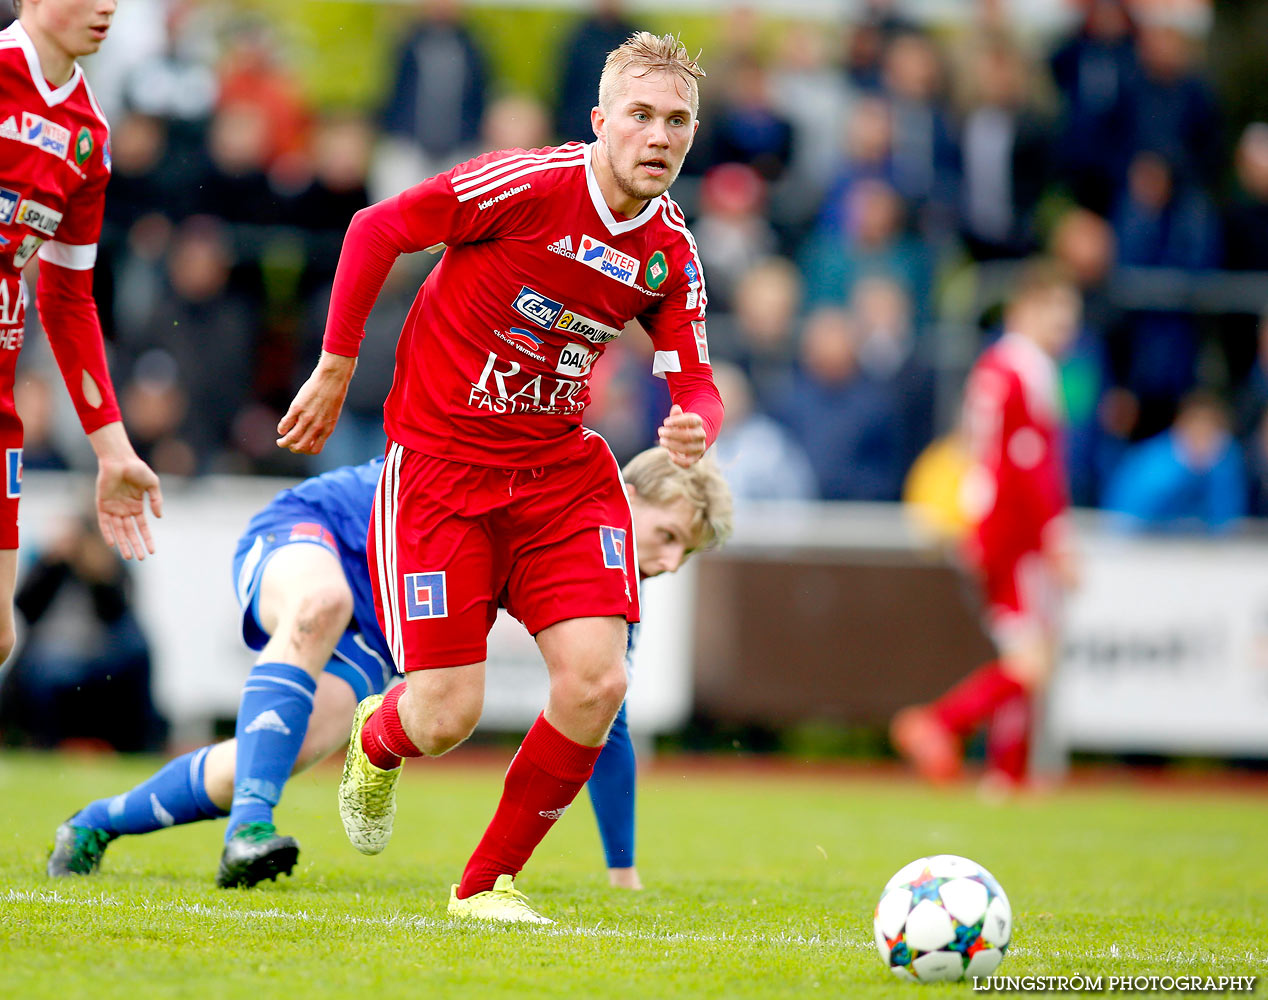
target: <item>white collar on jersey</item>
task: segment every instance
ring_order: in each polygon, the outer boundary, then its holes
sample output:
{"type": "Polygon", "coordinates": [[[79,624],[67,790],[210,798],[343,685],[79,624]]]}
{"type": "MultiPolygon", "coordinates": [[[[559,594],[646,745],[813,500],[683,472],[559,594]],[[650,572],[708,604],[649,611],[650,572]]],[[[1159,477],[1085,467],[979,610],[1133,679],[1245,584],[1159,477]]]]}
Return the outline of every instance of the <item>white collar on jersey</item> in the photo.
{"type": "Polygon", "coordinates": [[[617,219],[605,201],[592,168],[591,156],[595,143],[591,142],[584,146],[585,169],[587,184],[593,206],[611,235],[620,235],[631,231],[640,227],[655,215],[666,196],[662,194],[649,202],[639,214],[631,219],[617,219]]]}
{"type": "Polygon", "coordinates": [[[25,53],[30,73],[34,84],[48,107],[60,105],[71,95],[78,85],[82,76],[82,70],[77,61],[74,65],[70,79],[60,87],[51,89],[44,75],[37,51],[31,39],[20,22],[15,20],[10,27],[18,43],[25,53]]]}

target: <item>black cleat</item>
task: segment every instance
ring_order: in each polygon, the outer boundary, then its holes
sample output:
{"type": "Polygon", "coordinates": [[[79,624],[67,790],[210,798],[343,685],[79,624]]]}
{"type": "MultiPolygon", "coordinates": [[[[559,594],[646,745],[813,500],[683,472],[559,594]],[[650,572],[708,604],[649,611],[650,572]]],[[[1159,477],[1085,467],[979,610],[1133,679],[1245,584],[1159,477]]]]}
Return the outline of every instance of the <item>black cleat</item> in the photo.
{"type": "Polygon", "coordinates": [[[73,826],[67,822],[59,826],[55,834],[55,840],[47,864],[47,874],[51,877],[62,877],[76,875],[90,875],[97,871],[108,844],[114,839],[114,835],[97,828],[73,826]]]}
{"type": "Polygon", "coordinates": [[[265,879],[275,880],[279,874],[291,875],[299,854],[299,845],[293,837],[278,835],[273,824],[265,822],[251,822],[244,824],[234,832],[223,851],[216,879],[217,886],[222,888],[251,887],[265,879]]]}

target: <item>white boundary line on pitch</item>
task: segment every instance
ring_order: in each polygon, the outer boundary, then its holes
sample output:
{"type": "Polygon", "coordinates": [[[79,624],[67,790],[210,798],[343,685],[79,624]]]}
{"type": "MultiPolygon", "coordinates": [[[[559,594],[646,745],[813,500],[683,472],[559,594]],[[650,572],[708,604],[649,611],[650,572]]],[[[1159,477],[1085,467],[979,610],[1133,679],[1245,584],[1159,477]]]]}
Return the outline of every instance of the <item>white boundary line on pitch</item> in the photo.
{"type": "MultiPolygon", "coordinates": [[[[52,903],[87,908],[116,908],[178,914],[238,922],[245,918],[286,922],[328,924],[379,929],[452,930],[458,925],[454,920],[423,917],[356,917],[276,909],[236,908],[222,904],[213,906],[199,903],[163,903],[129,899],[123,900],[101,894],[87,897],[64,896],[55,891],[9,890],[0,900],[5,903],[52,903]]],[[[555,937],[599,938],[634,942],[774,946],[871,951],[874,942],[799,933],[767,934],[706,934],[688,931],[643,931],[601,926],[601,922],[590,927],[562,925],[524,928],[536,934],[555,937]]],[[[1222,965],[1242,962],[1268,966],[1268,954],[1257,956],[1250,951],[1238,956],[1208,952],[1201,954],[1175,949],[1154,952],[1111,944],[1103,948],[1067,952],[1022,946],[1010,947],[1009,954],[1033,957],[1059,958],[1067,955],[1083,960],[1130,960],[1186,966],[1208,963],[1222,965]]],[[[519,928],[463,923],[462,929],[497,933],[519,928]]]]}
{"type": "MultiPolygon", "coordinates": [[[[161,903],[142,900],[123,900],[103,895],[84,897],[64,896],[55,891],[9,890],[0,900],[4,903],[50,903],[89,908],[134,908],[144,911],[174,913],[240,922],[243,918],[367,927],[378,929],[450,930],[460,927],[465,930],[503,932],[513,927],[417,916],[383,917],[338,916],[302,910],[239,908],[198,903],[161,903]]],[[[615,940],[659,943],[775,945],[814,948],[833,948],[863,951],[873,948],[873,943],[797,933],[739,935],[670,931],[623,930],[618,927],[603,927],[601,921],[590,927],[559,924],[552,927],[530,927],[533,933],[557,937],[609,938],[615,940]]]]}

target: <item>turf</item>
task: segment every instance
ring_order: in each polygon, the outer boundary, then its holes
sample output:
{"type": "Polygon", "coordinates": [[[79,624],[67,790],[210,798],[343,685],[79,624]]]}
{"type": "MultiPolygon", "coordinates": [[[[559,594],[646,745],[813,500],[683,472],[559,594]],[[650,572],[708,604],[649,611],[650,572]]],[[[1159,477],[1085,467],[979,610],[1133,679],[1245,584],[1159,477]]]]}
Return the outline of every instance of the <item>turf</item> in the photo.
{"type": "Polygon", "coordinates": [[[461,997],[968,997],[969,986],[914,987],[895,981],[880,963],[872,943],[871,913],[881,886],[903,863],[927,853],[963,853],[990,867],[1009,893],[1016,915],[1014,945],[999,972],[1015,975],[1268,975],[1268,868],[1262,859],[1268,808],[1266,792],[1087,787],[1004,805],[984,805],[971,791],[931,792],[905,780],[780,773],[713,773],[664,761],[641,783],[639,860],[647,891],[634,894],[608,890],[593,820],[585,797],[560,821],[519,883],[539,909],[558,920],[555,928],[485,928],[450,924],[443,913],[449,887],[489,817],[501,780],[500,769],[445,761],[418,764],[402,779],[395,839],[382,857],[362,858],[345,843],[334,807],[338,771],[327,766],[292,781],[278,819],[281,830],[299,837],[303,851],[294,877],[248,891],[213,888],[223,824],[205,823],[114,842],[97,877],[48,882],[42,869],[54,827],[86,800],[122,790],[149,774],[156,761],[7,754],[0,762],[0,996],[17,998],[208,997],[297,1000],[366,996],[461,997]]]}

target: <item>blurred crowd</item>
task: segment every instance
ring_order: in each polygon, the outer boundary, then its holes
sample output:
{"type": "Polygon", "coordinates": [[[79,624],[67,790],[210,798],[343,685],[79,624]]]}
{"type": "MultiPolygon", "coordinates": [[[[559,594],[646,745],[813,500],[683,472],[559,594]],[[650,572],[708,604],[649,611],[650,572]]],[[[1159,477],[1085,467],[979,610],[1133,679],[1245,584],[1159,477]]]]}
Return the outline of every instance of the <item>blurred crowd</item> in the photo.
{"type": "MultiPolygon", "coordinates": [[[[1078,505],[1114,507],[1125,526],[1176,524],[1223,530],[1247,514],[1268,514],[1268,291],[1223,302],[1217,292],[1232,271],[1268,272],[1268,123],[1237,129],[1221,115],[1198,36],[1118,0],[1086,0],[1067,34],[1039,39],[1006,22],[1005,5],[982,0],[970,28],[949,34],[907,19],[900,3],[871,0],[850,23],[769,23],[743,7],[726,15],[704,64],[700,133],[673,194],[687,213],[704,262],[710,295],[709,345],[729,416],[716,450],[739,497],[898,500],[911,462],[954,420],[959,383],[977,351],[998,334],[999,307],[1017,262],[1045,250],[1065,263],[1084,292],[1083,331],[1062,369],[1073,498],[1078,505]]],[[[398,261],[374,313],[340,429],[316,461],[276,449],[274,425],[319,352],[330,283],[346,224],[357,209],[483,150],[591,138],[589,119],[604,55],[638,26],[616,0],[599,0],[588,15],[562,14],[550,103],[509,91],[456,0],[422,4],[385,59],[388,85],[377,107],[331,110],[310,104],[274,23],[207,2],[132,0],[150,11],[151,45],[114,36],[89,68],[112,120],[113,171],[97,270],[98,299],[126,420],[139,451],[161,473],[241,472],[299,474],[364,459],[382,447],[381,404],[390,383],[395,336],[433,257],[422,253],[398,261]]],[[[603,433],[623,460],[645,446],[669,405],[664,384],[650,375],[650,343],[637,333],[614,342],[594,374],[587,423],[603,433]]],[[[62,468],[76,460],[59,430],[57,377],[46,356],[28,349],[17,397],[27,426],[27,468],[62,468]]]]}

